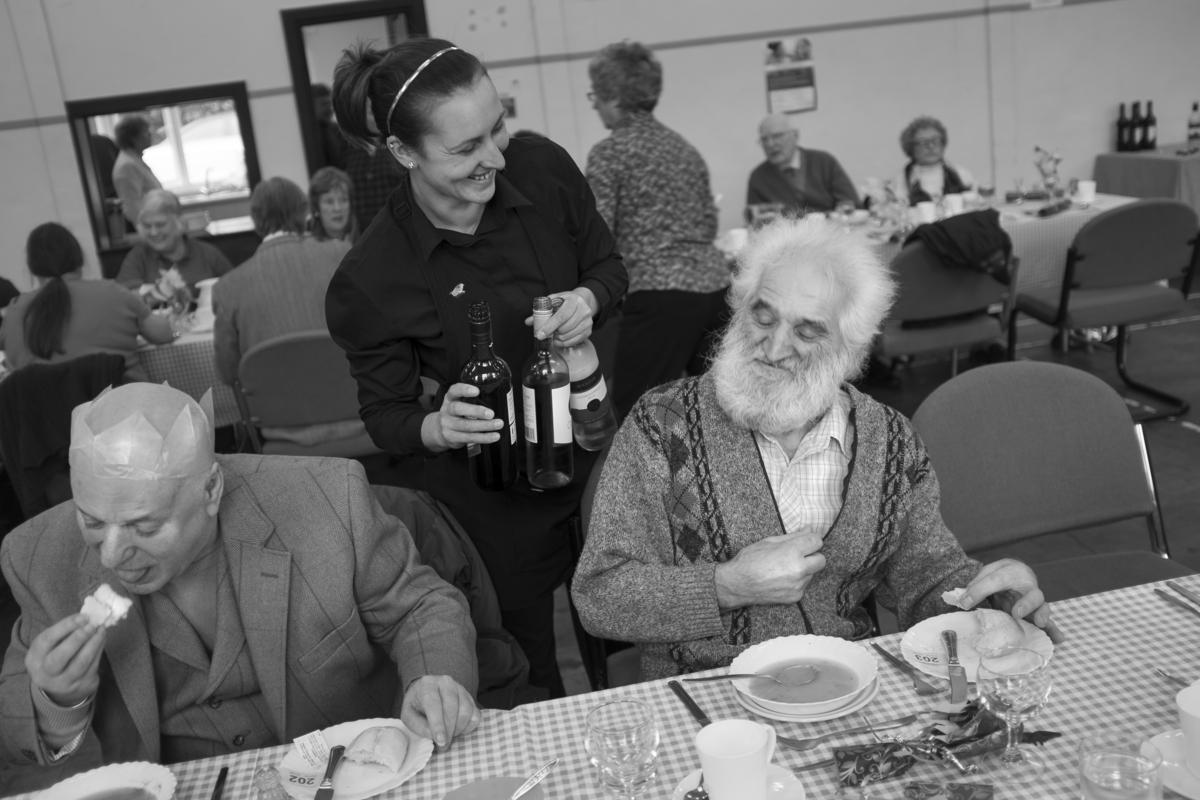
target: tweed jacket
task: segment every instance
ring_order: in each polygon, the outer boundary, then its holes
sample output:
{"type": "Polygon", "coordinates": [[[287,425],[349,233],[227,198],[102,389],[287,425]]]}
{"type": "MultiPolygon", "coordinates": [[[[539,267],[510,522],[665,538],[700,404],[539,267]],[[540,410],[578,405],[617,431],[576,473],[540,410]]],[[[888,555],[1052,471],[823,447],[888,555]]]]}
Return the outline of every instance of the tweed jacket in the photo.
{"type": "MultiPolygon", "coordinates": [[[[238,455],[218,457],[226,480],[218,516],[219,530],[248,647],[262,694],[274,714],[273,729],[280,744],[317,728],[361,717],[398,716],[405,685],[425,674],[449,675],[474,694],[477,682],[473,627],[464,597],[418,561],[411,538],[398,520],[383,513],[372,495],[361,465],[349,460],[238,455]]],[[[103,582],[119,587],[116,576],[101,565],[96,551],[85,545],[76,522],[74,505],[68,500],[8,534],[0,551],[0,567],[22,610],[0,676],[0,761],[18,765],[42,760],[24,657],[34,637],[48,626],[78,611],[83,598],[103,582]]],[[[101,749],[103,761],[160,760],[158,699],[145,618],[137,598],[128,618],[107,631],[93,718],[82,751],[101,749]]]]}
{"type": "Polygon", "coordinates": [[[617,434],[600,477],[587,536],[571,590],[586,629],[599,636],[642,643],[642,665],[646,679],[726,665],[747,646],[778,636],[803,633],[862,638],[873,630],[863,603],[872,593],[896,612],[902,627],[946,610],[940,592],[966,583],[978,572],[979,564],[966,556],[940,517],[938,484],[923,447],[905,417],[848,386],[854,434],[841,511],[821,547],[828,564],[808,585],[799,604],[720,609],[713,576],[718,563],[729,561],[744,547],[784,531],[752,433],[734,423],[718,405],[711,377],[706,375],[670,383],[644,394],[617,434]]]}
{"type": "Polygon", "coordinates": [[[250,258],[222,277],[213,288],[214,336],[215,361],[218,375],[227,385],[234,382],[241,357],[257,344],[285,334],[325,329],[325,294],[333,274],[351,245],[341,240],[320,240],[307,236],[286,234],[261,243],[250,258]]]}

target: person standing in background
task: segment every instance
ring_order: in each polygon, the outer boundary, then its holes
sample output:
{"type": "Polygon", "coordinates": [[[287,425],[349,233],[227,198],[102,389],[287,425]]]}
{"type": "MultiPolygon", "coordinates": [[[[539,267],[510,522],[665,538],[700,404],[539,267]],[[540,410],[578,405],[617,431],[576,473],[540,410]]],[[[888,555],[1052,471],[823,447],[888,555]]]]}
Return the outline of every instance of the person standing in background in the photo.
{"type": "Polygon", "coordinates": [[[704,372],[708,342],[722,324],[729,274],[723,254],[713,245],[717,232],[717,211],[712,198],[708,168],[698,151],[682,136],[659,122],[652,113],[662,91],[662,66],[649,49],[634,41],[607,45],[588,65],[592,88],[588,98],[611,135],[594,146],[588,156],[586,173],[600,212],[612,230],[631,277],[619,332],[614,394],[617,416],[622,419],[645,390],[683,375],[704,372]]]}
{"type": "Polygon", "coordinates": [[[136,226],[144,197],[149,191],[162,188],[162,184],[142,158],[142,154],[152,144],[152,138],[149,119],[140,113],[123,117],[115,127],[115,140],[119,151],[112,169],[112,184],[122,204],[122,211],[127,221],[136,226]]]}

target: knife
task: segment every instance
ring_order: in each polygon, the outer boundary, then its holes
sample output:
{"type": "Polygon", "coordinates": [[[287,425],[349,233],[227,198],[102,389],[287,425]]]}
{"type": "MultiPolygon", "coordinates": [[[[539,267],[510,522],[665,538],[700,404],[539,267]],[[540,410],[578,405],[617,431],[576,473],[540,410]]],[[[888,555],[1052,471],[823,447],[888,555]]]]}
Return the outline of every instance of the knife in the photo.
{"type": "Polygon", "coordinates": [[[950,703],[962,703],[967,701],[967,680],[964,667],[958,662],[957,647],[957,634],[953,629],[942,630],[941,635],[947,651],[947,670],[951,688],[950,697],[950,703]]]}
{"type": "Polygon", "coordinates": [[[676,694],[695,719],[700,723],[702,727],[710,725],[712,721],[676,679],[668,681],[669,688],[676,694]]]}
{"type": "Polygon", "coordinates": [[[1197,615],[1200,615],[1200,609],[1156,587],[1154,591],[1165,600],[1170,603],[1197,615]]]}
{"type": "Polygon", "coordinates": [[[221,800],[226,782],[229,769],[228,766],[223,766],[220,770],[210,800],[221,800]]]}
{"type": "Polygon", "coordinates": [[[323,778],[316,793],[314,800],[332,800],[333,796],[333,775],[340,761],[345,749],[343,745],[338,745],[331,748],[327,763],[326,770],[323,778]]]}
{"type": "Polygon", "coordinates": [[[1200,595],[1175,581],[1171,580],[1172,581],[1167,581],[1167,585],[1172,589],[1194,603],[1200,604],[1200,595]]]}

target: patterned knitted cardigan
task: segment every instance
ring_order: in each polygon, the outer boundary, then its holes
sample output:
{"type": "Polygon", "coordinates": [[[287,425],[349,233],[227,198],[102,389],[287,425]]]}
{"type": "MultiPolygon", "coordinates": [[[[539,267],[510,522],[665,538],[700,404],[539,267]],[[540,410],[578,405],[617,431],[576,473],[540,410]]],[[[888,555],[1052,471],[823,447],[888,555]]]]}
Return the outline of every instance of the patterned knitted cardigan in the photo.
{"type": "Polygon", "coordinates": [[[855,433],[841,511],[824,540],[825,568],[810,581],[799,604],[757,606],[720,611],[714,581],[715,564],[730,560],[741,548],[768,536],[784,533],[752,432],[734,424],[717,403],[712,379],[704,375],[664,385],[643,396],[616,436],[599,481],[586,541],[571,590],[585,627],[597,636],[641,643],[643,678],[650,679],[726,665],[747,646],[778,636],[805,633],[861,638],[872,631],[863,602],[873,590],[881,604],[895,611],[903,629],[926,617],[950,610],[939,597],[942,591],[966,584],[979,571],[979,563],[967,557],[940,517],[938,484],[923,447],[905,416],[847,386],[855,433]]]}

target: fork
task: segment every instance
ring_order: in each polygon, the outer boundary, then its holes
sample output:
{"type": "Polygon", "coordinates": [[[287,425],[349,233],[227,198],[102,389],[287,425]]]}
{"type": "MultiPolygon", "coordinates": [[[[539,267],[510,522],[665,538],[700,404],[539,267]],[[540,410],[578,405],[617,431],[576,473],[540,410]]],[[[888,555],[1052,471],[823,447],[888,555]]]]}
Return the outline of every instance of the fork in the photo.
{"type": "Polygon", "coordinates": [[[943,693],[942,690],[923,679],[918,671],[906,662],[897,657],[877,643],[871,642],[872,647],[890,663],[910,677],[915,691],[920,696],[926,696],[943,693]]]}
{"type": "Polygon", "coordinates": [[[872,725],[868,720],[868,724],[802,739],[797,739],[780,735],[775,736],[778,744],[793,750],[802,751],[813,749],[822,742],[832,738],[852,734],[897,728],[914,723],[922,715],[919,713],[914,713],[880,724],[872,725]]]}
{"type": "Polygon", "coordinates": [[[1188,688],[1191,684],[1183,678],[1173,674],[1157,666],[1153,667],[1154,672],[1168,681],[1177,685],[1183,688],[1188,688]]]}

